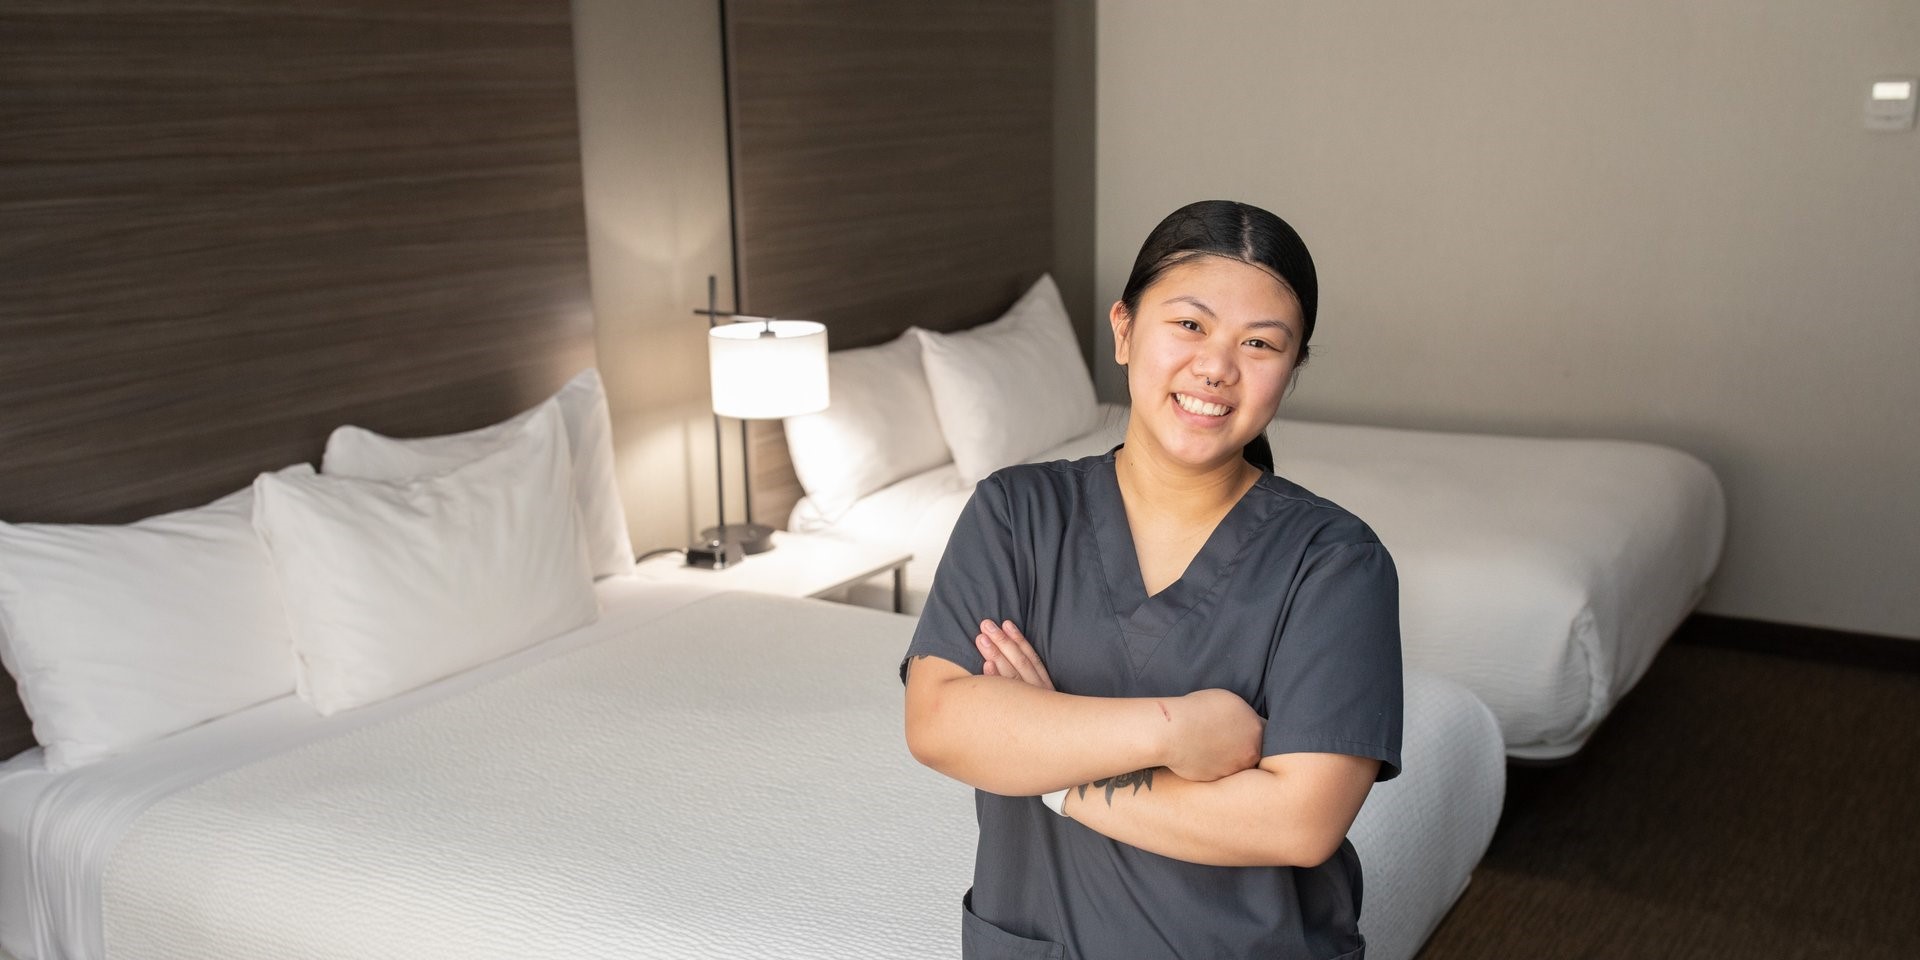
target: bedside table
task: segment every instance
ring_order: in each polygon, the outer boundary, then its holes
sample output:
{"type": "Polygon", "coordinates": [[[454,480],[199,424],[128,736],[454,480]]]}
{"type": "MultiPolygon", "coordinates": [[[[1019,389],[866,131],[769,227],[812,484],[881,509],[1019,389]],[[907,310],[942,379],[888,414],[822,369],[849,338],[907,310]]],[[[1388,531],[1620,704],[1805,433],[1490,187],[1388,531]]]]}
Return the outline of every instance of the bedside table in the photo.
{"type": "Polygon", "coordinates": [[[773,537],[774,549],[748,557],[740,563],[718,571],[688,566],[682,554],[667,554],[638,563],[635,569],[640,577],[658,582],[686,583],[799,597],[820,597],[890,571],[893,579],[893,612],[904,611],[904,570],[912,555],[894,548],[855,543],[824,536],[775,531],[773,537]]]}

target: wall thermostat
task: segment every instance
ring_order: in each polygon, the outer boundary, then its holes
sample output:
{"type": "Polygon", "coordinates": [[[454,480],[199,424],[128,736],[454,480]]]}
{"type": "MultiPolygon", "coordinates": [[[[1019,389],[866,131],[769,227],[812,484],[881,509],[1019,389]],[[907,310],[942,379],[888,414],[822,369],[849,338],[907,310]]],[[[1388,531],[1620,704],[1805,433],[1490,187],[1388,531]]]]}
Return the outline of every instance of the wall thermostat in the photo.
{"type": "Polygon", "coordinates": [[[1868,130],[1885,131],[1904,131],[1914,128],[1916,109],[1916,78],[1884,78],[1872,81],[1866,106],[1865,125],[1868,130]]]}

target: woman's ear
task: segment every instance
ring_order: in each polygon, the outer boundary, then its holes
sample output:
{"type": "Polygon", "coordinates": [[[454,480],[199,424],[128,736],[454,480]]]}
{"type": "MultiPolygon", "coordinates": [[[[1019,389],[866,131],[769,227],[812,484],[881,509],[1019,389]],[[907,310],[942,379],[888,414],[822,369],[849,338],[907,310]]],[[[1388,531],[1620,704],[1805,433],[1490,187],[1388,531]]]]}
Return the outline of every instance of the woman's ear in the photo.
{"type": "Polygon", "coordinates": [[[1129,362],[1130,335],[1132,323],[1123,301],[1116,300],[1110,309],[1109,320],[1112,328],[1114,347],[1114,358],[1116,363],[1123,366],[1129,362]]]}

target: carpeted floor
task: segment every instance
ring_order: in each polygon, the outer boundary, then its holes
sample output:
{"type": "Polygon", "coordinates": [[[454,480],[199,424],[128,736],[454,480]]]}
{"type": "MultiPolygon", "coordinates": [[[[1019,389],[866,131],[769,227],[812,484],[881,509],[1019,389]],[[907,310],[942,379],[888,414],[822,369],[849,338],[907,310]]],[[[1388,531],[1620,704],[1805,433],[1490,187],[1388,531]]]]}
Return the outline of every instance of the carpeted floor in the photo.
{"type": "Polygon", "coordinates": [[[1505,811],[1491,846],[1466,892],[1420,953],[1420,960],[1507,958],[1920,958],[1920,670],[1881,669],[1689,643],[1685,627],[1577,757],[1565,766],[1510,769],[1505,811]]]}

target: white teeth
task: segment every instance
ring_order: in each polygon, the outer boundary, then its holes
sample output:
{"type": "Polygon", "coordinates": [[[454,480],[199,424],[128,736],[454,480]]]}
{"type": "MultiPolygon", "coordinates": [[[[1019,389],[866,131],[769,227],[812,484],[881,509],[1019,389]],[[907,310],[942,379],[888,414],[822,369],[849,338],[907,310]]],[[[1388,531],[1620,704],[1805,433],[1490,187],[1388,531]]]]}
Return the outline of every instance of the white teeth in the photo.
{"type": "Polygon", "coordinates": [[[1216,417],[1225,415],[1231,408],[1225,405],[1203,402],[1185,395],[1176,393],[1174,396],[1177,402],[1183,409],[1196,414],[1216,417]]]}

